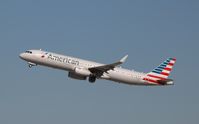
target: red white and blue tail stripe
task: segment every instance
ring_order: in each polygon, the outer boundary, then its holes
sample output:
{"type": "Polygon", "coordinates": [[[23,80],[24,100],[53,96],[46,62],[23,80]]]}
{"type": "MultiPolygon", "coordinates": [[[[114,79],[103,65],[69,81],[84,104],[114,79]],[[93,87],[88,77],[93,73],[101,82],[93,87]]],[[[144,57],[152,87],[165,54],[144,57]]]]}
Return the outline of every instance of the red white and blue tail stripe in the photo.
{"type": "Polygon", "coordinates": [[[150,72],[142,79],[144,80],[151,84],[159,84],[163,85],[170,84],[172,83],[173,85],[173,83],[172,80],[168,79],[168,75],[169,76],[172,69],[176,61],[176,59],[174,58],[169,58],[166,60],[157,67],[151,72],[150,72]]]}

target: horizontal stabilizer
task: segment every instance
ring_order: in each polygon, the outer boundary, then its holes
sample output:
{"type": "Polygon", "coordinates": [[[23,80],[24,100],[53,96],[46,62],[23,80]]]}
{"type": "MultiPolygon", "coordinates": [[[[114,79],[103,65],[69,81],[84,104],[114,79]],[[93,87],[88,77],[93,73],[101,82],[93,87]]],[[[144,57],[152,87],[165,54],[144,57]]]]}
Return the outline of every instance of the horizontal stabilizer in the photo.
{"type": "Polygon", "coordinates": [[[162,85],[173,85],[174,84],[172,79],[167,79],[165,80],[157,80],[158,83],[162,85]]]}

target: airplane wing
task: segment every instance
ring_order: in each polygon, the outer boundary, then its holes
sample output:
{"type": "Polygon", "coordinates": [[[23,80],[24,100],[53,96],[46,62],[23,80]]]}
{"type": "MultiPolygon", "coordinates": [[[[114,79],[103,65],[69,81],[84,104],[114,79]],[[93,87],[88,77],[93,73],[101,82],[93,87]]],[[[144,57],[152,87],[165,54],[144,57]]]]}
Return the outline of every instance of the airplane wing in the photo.
{"type": "Polygon", "coordinates": [[[125,56],[120,60],[117,62],[110,64],[108,64],[100,66],[89,68],[87,69],[90,71],[94,74],[96,74],[97,77],[100,77],[105,71],[107,74],[107,71],[112,70],[117,66],[125,62],[128,57],[128,55],[125,56]]]}

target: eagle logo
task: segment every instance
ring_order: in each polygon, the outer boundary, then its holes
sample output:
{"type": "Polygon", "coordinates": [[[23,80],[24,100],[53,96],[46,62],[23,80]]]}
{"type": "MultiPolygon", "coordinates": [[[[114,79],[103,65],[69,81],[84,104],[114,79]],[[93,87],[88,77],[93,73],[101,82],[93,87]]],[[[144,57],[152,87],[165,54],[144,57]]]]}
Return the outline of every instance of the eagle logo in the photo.
{"type": "Polygon", "coordinates": [[[44,53],[41,57],[41,58],[45,58],[45,56],[49,53],[44,53]]]}

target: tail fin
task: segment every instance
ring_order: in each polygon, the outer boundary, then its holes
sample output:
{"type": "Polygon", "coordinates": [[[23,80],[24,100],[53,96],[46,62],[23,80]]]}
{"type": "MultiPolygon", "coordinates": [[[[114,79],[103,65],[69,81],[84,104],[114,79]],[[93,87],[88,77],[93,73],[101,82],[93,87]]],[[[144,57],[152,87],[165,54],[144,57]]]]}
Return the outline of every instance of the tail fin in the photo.
{"type": "Polygon", "coordinates": [[[169,58],[166,60],[153,70],[146,75],[148,76],[144,78],[150,82],[162,84],[164,81],[164,84],[166,84],[171,71],[172,71],[172,69],[176,61],[176,59],[174,58],[169,58]]]}

